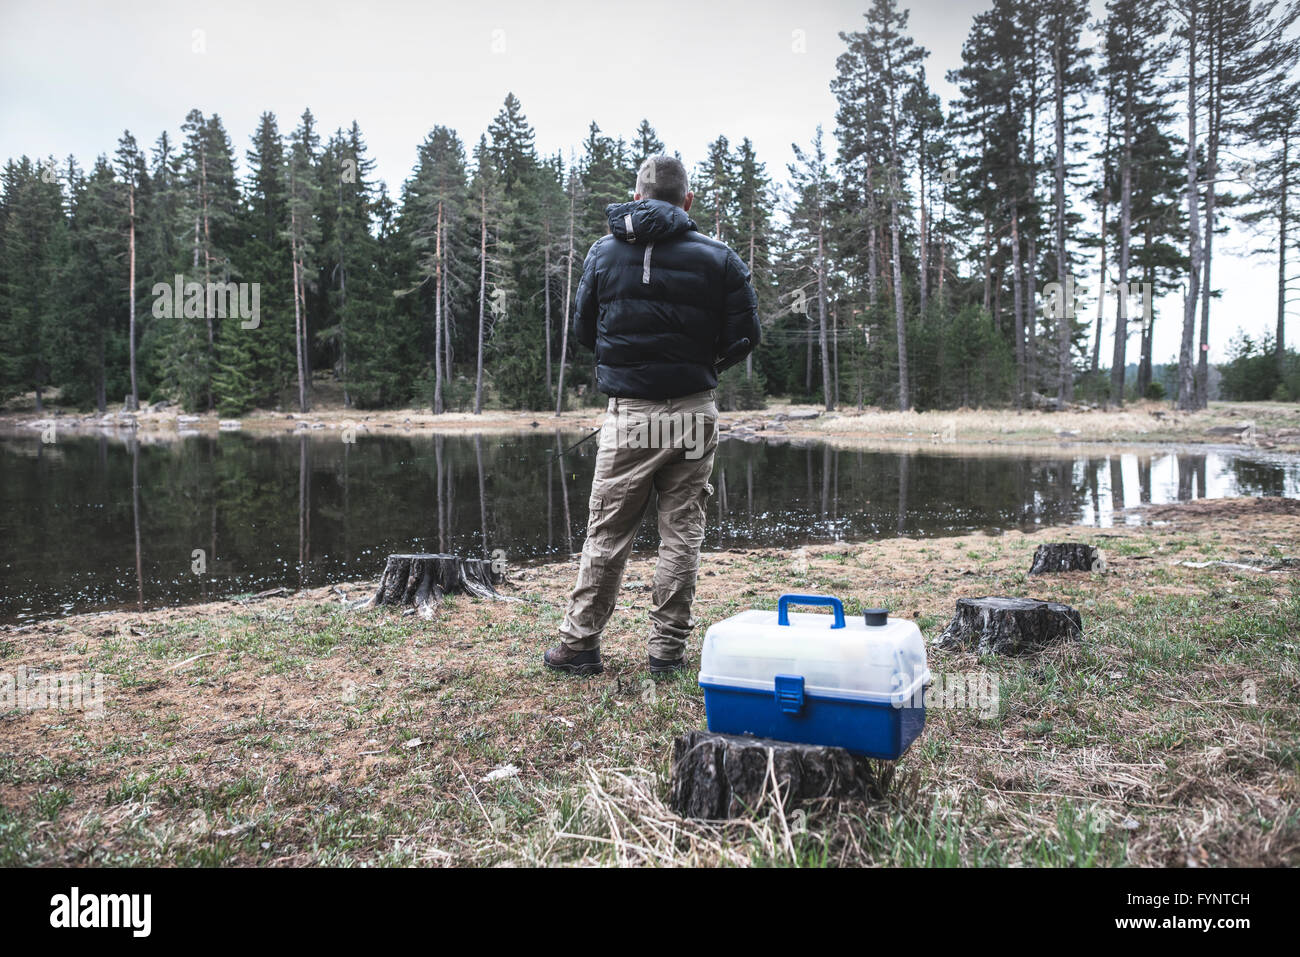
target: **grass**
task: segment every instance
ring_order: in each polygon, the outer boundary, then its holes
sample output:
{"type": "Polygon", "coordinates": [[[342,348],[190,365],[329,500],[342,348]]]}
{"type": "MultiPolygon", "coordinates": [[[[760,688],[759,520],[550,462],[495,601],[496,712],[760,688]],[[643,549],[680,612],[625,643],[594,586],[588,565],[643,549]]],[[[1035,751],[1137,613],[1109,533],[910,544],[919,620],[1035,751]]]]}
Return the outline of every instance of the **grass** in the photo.
{"type": "MultiPolygon", "coordinates": [[[[852,613],[882,602],[936,636],[962,595],[1026,594],[1066,601],[1084,615],[1084,639],[1014,660],[930,650],[930,668],[941,676],[984,674],[997,683],[996,708],[931,707],[923,735],[896,766],[881,766],[887,782],[876,797],[792,814],[770,795],[748,817],[727,823],[680,820],[667,806],[672,737],[705,722],[694,672],[654,682],[645,670],[646,593],[625,592],[605,643],[606,674],[583,681],[551,675],[538,661],[561,619],[573,565],[518,570],[514,604],[457,599],[430,621],[385,611],[348,611],[322,591],[251,603],[67,618],[4,633],[4,666],[104,672],[109,678],[103,719],[50,711],[0,713],[0,865],[259,865],[986,866],[1271,865],[1300,863],[1300,664],[1293,624],[1300,619],[1300,583],[1294,564],[1272,571],[1181,565],[1186,556],[1234,561],[1246,554],[1294,557],[1300,514],[1249,503],[1201,504],[1163,513],[1167,525],[1107,529],[1108,572],[1028,578],[1023,574],[1039,541],[1092,537],[1080,530],[808,547],[799,589],[844,592],[852,613]]],[[[697,608],[701,628],[747,607],[771,607],[793,576],[794,553],[751,551],[704,556],[697,608]]],[[[649,565],[637,557],[629,573],[645,580],[649,565]]]]}

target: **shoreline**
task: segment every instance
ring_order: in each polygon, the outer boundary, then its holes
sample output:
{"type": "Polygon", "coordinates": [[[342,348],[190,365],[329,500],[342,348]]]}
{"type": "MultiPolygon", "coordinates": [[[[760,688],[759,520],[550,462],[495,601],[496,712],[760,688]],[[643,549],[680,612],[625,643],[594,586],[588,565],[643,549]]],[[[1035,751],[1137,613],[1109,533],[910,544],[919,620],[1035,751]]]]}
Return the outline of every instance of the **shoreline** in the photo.
{"type": "MultiPolygon", "coordinates": [[[[891,412],[877,409],[825,411],[815,406],[772,403],[764,410],[721,412],[718,423],[723,436],[753,441],[824,441],[843,448],[928,448],[969,451],[1095,448],[1132,449],[1189,447],[1300,455],[1300,406],[1282,403],[1212,403],[1209,409],[1194,413],[1173,412],[1166,403],[1133,402],[1123,410],[1064,411],[966,410],[915,412],[891,412]]],[[[307,413],[254,411],[234,421],[211,413],[189,415],[170,408],[135,413],[111,412],[105,415],[60,412],[8,411],[0,414],[0,431],[11,435],[60,433],[157,442],[231,432],[257,436],[334,435],[348,428],[355,435],[408,435],[593,430],[600,425],[604,412],[596,407],[568,411],[558,417],[549,412],[489,410],[480,415],[452,411],[438,416],[420,409],[366,411],[327,407],[307,413]]]]}

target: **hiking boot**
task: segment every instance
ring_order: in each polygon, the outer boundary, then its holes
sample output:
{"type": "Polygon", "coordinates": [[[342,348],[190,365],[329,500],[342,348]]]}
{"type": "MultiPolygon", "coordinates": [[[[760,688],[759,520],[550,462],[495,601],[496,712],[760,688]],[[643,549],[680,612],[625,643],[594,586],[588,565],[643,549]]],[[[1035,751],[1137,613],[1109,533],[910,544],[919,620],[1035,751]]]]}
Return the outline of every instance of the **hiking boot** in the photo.
{"type": "Polygon", "coordinates": [[[603,669],[598,648],[585,651],[576,651],[562,643],[544,652],[543,659],[545,666],[553,670],[579,675],[589,675],[602,673],[603,669]]]}
{"type": "Polygon", "coordinates": [[[661,659],[649,654],[648,657],[649,671],[653,674],[670,674],[685,670],[686,666],[686,660],[685,656],[675,659],[661,659]]]}

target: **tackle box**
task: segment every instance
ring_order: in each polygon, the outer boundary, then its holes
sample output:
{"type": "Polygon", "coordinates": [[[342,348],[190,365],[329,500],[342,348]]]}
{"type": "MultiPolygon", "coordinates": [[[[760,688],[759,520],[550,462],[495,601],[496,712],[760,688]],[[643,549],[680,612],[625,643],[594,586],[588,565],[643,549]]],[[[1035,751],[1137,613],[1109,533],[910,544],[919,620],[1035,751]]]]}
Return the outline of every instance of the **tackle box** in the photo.
{"type": "Polygon", "coordinates": [[[704,689],[708,729],[713,732],[750,735],[792,742],[837,747],[879,759],[896,760],[920,733],[924,724],[924,689],[930,682],[921,633],[914,622],[890,618],[884,609],[867,610],[861,617],[846,618],[841,600],[830,596],[783,594],[776,611],[750,610],[711,625],[704,637],[699,684],[704,689]],[[791,606],[830,606],[832,615],[790,611],[791,606]]]}

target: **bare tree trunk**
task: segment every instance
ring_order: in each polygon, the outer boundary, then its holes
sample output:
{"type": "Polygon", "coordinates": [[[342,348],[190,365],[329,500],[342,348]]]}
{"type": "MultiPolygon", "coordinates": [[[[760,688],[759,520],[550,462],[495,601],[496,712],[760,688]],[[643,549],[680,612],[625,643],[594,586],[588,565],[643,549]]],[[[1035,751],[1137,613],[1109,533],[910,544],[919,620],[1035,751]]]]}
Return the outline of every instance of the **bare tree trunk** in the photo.
{"type": "MultiPolygon", "coordinates": [[[[200,155],[201,184],[200,191],[204,246],[204,266],[205,290],[210,288],[211,249],[210,244],[210,226],[208,214],[208,197],[206,177],[206,145],[201,142],[200,155]]],[[[208,346],[207,392],[209,412],[216,406],[212,386],[212,371],[215,366],[215,341],[212,311],[205,306],[208,346]]]]}
{"type": "Polygon", "coordinates": [[[1285,340],[1286,276],[1286,258],[1288,235],[1288,198],[1290,186],[1289,171],[1289,144],[1292,133],[1289,127],[1284,127],[1282,136],[1280,200],[1279,217],[1277,325],[1275,347],[1276,366],[1280,377],[1285,368],[1285,340]]]}
{"type": "Polygon", "coordinates": [[[982,304],[985,313],[990,313],[992,309],[992,291],[991,287],[992,265],[992,247],[990,218],[985,211],[984,220],[983,263],[983,293],[982,304]]]}
{"type": "MultiPolygon", "coordinates": [[[[1153,379],[1153,362],[1152,357],[1154,330],[1154,308],[1149,311],[1145,308],[1146,297],[1143,296],[1143,310],[1139,318],[1141,331],[1139,361],[1137,377],[1136,392],[1138,398],[1145,397],[1153,379]]],[[[1144,232],[1144,249],[1149,255],[1152,245],[1152,223],[1148,219],[1144,232]]],[[[1154,289],[1155,271],[1148,254],[1147,260],[1148,265],[1144,272],[1144,281],[1154,289]]]]}
{"type": "MultiPolygon", "coordinates": [[[[945,287],[946,257],[946,238],[941,234],[938,241],[939,253],[939,258],[936,293],[941,315],[946,315],[944,295],[945,287]]],[[[944,213],[946,222],[946,199],[944,213]]]]}
{"type": "Polygon", "coordinates": [[[1117,300],[1116,325],[1111,373],[1111,404],[1118,407],[1123,405],[1126,367],[1126,350],[1128,334],[1128,295],[1132,198],[1132,147],[1133,131],[1132,116],[1133,108],[1131,90],[1125,96],[1124,141],[1121,176],[1120,219],[1120,231],[1117,269],[1121,288],[1117,300]]]}
{"type": "Polygon", "coordinates": [[[1186,166],[1189,250],[1189,271],[1184,304],[1184,322],[1180,347],[1178,409],[1188,411],[1195,409],[1195,361],[1192,354],[1195,329],[1197,298],[1200,291],[1201,254],[1196,145],[1197,127],[1197,16],[1194,6],[1189,13],[1187,26],[1189,41],[1187,96],[1188,131],[1186,149],[1186,166]]]}
{"type": "Polygon", "coordinates": [[[486,185],[481,185],[481,237],[480,260],[480,279],[478,312],[477,363],[474,414],[481,414],[482,408],[484,335],[486,283],[486,185]]]}
{"type": "MultiPolygon", "coordinates": [[[[1026,258],[1024,262],[1024,299],[1026,343],[1026,378],[1030,391],[1038,391],[1038,325],[1037,292],[1038,288],[1037,233],[1036,228],[1031,228],[1026,237],[1026,258]]],[[[1030,69],[1028,114],[1029,128],[1027,159],[1027,214],[1031,224],[1036,224],[1038,207],[1037,196],[1036,144],[1039,92],[1038,22],[1036,18],[1031,21],[1028,43],[1030,69]]]]}
{"type": "MultiPolygon", "coordinates": [[[[452,318],[450,310],[450,284],[446,282],[444,290],[442,313],[443,344],[444,354],[443,361],[445,382],[449,383],[454,380],[454,370],[452,340],[452,318]]],[[[443,260],[444,277],[449,273],[447,262],[447,250],[444,243],[443,260]]]]}
{"type": "Polygon", "coordinates": [[[840,399],[840,369],[838,359],[838,309],[831,313],[831,355],[833,370],[833,388],[834,402],[838,406],[840,399]]]}
{"type": "Polygon", "coordinates": [[[554,400],[554,388],[552,379],[551,334],[552,320],[550,250],[550,223],[548,218],[545,229],[544,240],[544,332],[545,354],[545,374],[549,400],[554,400]]]}
{"type": "Polygon", "coordinates": [[[1218,70],[1222,69],[1222,52],[1219,48],[1217,31],[1213,22],[1207,38],[1208,45],[1207,94],[1206,106],[1208,129],[1205,211],[1201,304],[1201,319],[1195,378],[1195,407],[1202,410],[1208,406],[1208,330],[1210,317],[1212,284],[1211,279],[1212,255],[1216,208],[1216,180],[1218,173],[1217,155],[1219,150],[1222,100],[1218,70]]]}
{"type": "Polygon", "coordinates": [[[132,170],[132,180],[129,186],[129,270],[129,355],[131,390],[130,411],[135,411],[139,409],[137,375],[136,352],[136,282],[135,195],[134,166],[132,170]]]}
{"type": "MultiPolygon", "coordinates": [[[[747,263],[752,283],[756,240],[753,207],[754,201],[751,196],[749,224],[749,242],[748,259],[747,263]]],[[[753,380],[753,350],[746,355],[745,366],[746,381],[753,380]]]]}
{"type": "Polygon", "coordinates": [[[567,344],[570,325],[570,314],[572,299],[572,284],[574,249],[575,210],[576,198],[576,183],[572,169],[570,175],[570,208],[566,265],[565,298],[564,303],[559,372],[556,394],[556,417],[561,416],[564,399],[564,377],[567,354],[567,344]]]}
{"type": "Polygon", "coordinates": [[[827,411],[833,410],[835,406],[835,397],[832,392],[831,376],[832,372],[828,345],[826,303],[826,273],[823,214],[820,208],[818,214],[818,248],[817,267],[819,343],[821,359],[824,404],[827,411]]]}
{"type": "Polygon", "coordinates": [[[442,225],[443,204],[439,201],[435,234],[435,323],[434,354],[435,376],[433,404],[434,415],[444,413],[443,390],[442,339],[443,335],[443,270],[442,225]]]}
{"type": "MultiPolygon", "coordinates": [[[[346,333],[346,268],[342,227],[336,225],[336,237],[338,248],[338,263],[340,302],[338,321],[340,354],[340,362],[339,367],[341,371],[344,407],[352,409],[352,401],[348,388],[347,342],[346,333]]],[[[337,194],[338,209],[341,220],[342,204],[342,191],[343,177],[339,176],[337,184],[337,194]]]]}
{"type": "Polygon", "coordinates": [[[869,305],[874,309],[878,301],[879,273],[879,261],[877,243],[877,214],[875,202],[873,175],[873,163],[870,148],[866,155],[866,204],[868,220],[868,289],[869,305]]]}
{"type": "Polygon", "coordinates": [[[885,73],[889,83],[890,167],[888,172],[892,249],[893,296],[894,301],[898,355],[899,410],[905,411],[911,408],[907,358],[905,312],[903,299],[904,289],[902,278],[898,197],[901,186],[899,180],[898,120],[897,115],[895,82],[893,75],[892,59],[886,43],[885,73]]]}
{"type": "Polygon", "coordinates": [[[1096,333],[1091,364],[1091,371],[1095,376],[1099,371],[1099,365],[1102,337],[1107,278],[1107,258],[1108,216],[1111,199],[1109,184],[1109,155],[1112,136],[1112,92],[1108,89],[1106,93],[1106,118],[1103,151],[1101,201],[1101,230],[1100,234],[1101,256],[1096,333]]]}
{"type": "Polygon", "coordinates": [[[1095,335],[1091,363],[1091,371],[1095,376],[1099,371],[1099,360],[1103,335],[1104,307],[1106,299],[1107,285],[1107,223],[1109,207],[1109,198],[1103,186],[1104,194],[1102,208],[1101,231],[1100,235],[1101,255],[1098,296],[1097,301],[1097,315],[1095,335]]]}
{"type": "Polygon", "coordinates": [[[1026,364],[1026,334],[1023,310],[1023,279],[1018,220],[1019,216],[1018,205],[1013,202],[1011,210],[1012,281],[1016,374],[1016,409],[1024,408],[1027,387],[1026,364]]]}
{"type": "MultiPolygon", "coordinates": [[[[306,387],[304,373],[304,330],[303,303],[301,293],[301,269],[298,252],[298,234],[296,208],[291,207],[291,228],[290,232],[295,320],[295,341],[300,413],[305,413],[307,409],[306,387]]],[[[294,191],[291,182],[291,196],[294,191]]]]}
{"type": "Polygon", "coordinates": [[[900,246],[897,198],[891,200],[891,218],[894,298],[897,341],[898,345],[899,393],[899,410],[905,411],[911,408],[908,374],[908,364],[900,246]]]}
{"type": "Polygon", "coordinates": [[[1065,234],[1066,225],[1065,162],[1065,137],[1064,40],[1058,35],[1055,40],[1054,59],[1055,155],[1054,171],[1055,189],[1057,280],[1062,290],[1062,307],[1057,318],[1057,346],[1058,400],[1062,405],[1073,400],[1073,369],[1070,355],[1073,326],[1073,299],[1066,293],[1068,277],[1065,234]]]}
{"type": "MultiPolygon", "coordinates": [[[[1038,346],[1037,271],[1037,251],[1034,231],[1030,230],[1026,238],[1026,256],[1023,261],[1024,279],[1024,299],[1023,306],[1025,313],[1024,323],[1026,338],[1026,380],[1030,391],[1037,391],[1039,383],[1038,362],[1038,346]]],[[[1031,200],[1030,209],[1034,206],[1031,200]]]]}
{"type": "Polygon", "coordinates": [[[811,390],[813,366],[813,348],[811,336],[809,336],[806,344],[805,381],[804,385],[806,394],[811,394],[811,390]]]}
{"type": "Polygon", "coordinates": [[[919,185],[918,205],[919,209],[918,262],[919,272],[919,312],[922,323],[926,320],[928,301],[928,264],[929,228],[926,201],[927,184],[926,177],[926,143],[923,125],[920,132],[920,154],[918,159],[919,185]]]}

